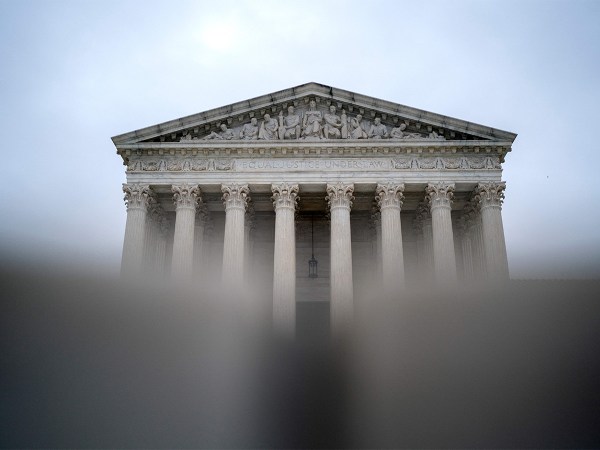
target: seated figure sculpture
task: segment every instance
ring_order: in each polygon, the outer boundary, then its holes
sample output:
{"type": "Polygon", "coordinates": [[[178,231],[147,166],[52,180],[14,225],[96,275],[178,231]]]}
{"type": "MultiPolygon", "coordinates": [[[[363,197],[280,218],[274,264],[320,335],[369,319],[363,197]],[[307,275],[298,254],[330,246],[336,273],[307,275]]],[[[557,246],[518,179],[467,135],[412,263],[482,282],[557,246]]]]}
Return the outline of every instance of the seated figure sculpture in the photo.
{"type": "Polygon", "coordinates": [[[316,109],[316,103],[313,99],[309,103],[309,109],[305,113],[303,118],[301,139],[312,140],[318,140],[322,138],[322,126],[321,124],[323,119],[322,114],[319,110],[316,109]]]}
{"type": "Polygon", "coordinates": [[[300,136],[300,131],[301,127],[300,122],[300,117],[294,113],[294,107],[289,105],[288,110],[288,114],[285,118],[283,115],[283,111],[280,112],[279,117],[279,139],[298,139],[300,136]]]}
{"type": "Polygon", "coordinates": [[[269,114],[264,114],[264,120],[261,124],[258,134],[258,139],[263,140],[275,140],[279,139],[278,130],[279,126],[277,121],[275,118],[271,118],[269,114]]]}
{"type": "Polygon", "coordinates": [[[342,121],[341,121],[340,117],[336,115],[336,110],[335,106],[331,105],[329,109],[329,113],[325,114],[324,117],[325,124],[323,128],[323,134],[326,139],[337,139],[341,138],[342,121]]]}
{"type": "Polygon", "coordinates": [[[386,125],[381,124],[381,119],[378,117],[374,119],[374,123],[372,124],[368,134],[369,139],[383,139],[388,137],[386,125]]]}
{"type": "Polygon", "coordinates": [[[351,139],[366,139],[368,136],[364,129],[363,129],[361,124],[362,120],[362,115],[358,114],[355,118],[350,119],[350,133],[349,135],[351,139]]]}
{"type": "Polygon", "coordinates": [[[253,117],[249,123],[245,124],[242,128],[240,132],[239,138],[243,140],[254,140],[258,139],[258,130],[257,119],[253,117]]]}

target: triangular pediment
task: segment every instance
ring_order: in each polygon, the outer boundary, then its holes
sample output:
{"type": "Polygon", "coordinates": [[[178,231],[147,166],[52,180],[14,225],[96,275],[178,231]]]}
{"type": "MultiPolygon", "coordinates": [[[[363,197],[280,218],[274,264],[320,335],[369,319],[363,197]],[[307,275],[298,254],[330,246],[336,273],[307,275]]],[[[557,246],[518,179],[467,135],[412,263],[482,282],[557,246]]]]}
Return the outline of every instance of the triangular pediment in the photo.
{"type": "Polygon", "coordinates": [[[236,141],[248,138],[259,139],[251,132],[261,132],[260,139],[269,140],[285,140],[388,139],[405,142],[432,141],[465,141],[474,140],[513,143],[516,134],[387,101],[316,83],[308,83],[302,85],[174,120],[116,136],[111,139],[116,146],[131,144],[182,142],[194,142],[201,143],[226,140],[236,141]],[[286,124],[290,106],[294,107],[292,114],[299,119],[298,127],[288,127],[288,134],[280,124],[286,124]],[[325,136],[326,117],[339,125],[328,128],[329,136],[325,136]],[[316,118],[320,122],[309,130],[308,123],[316,118]],[[272,126],[268,127],[265,117],[268,113],[272,126]]]}

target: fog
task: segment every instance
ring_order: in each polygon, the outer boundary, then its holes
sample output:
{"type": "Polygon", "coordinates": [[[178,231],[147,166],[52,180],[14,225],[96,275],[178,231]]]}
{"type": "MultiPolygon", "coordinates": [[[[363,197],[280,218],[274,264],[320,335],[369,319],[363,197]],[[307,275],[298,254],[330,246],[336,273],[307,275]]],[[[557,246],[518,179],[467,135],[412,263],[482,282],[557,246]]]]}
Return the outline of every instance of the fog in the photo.
{"type": "Polygon", "coordinates": [[[55,268],[15,268],[3,263],[0,275],[4,296],[0,318],[3,398],[0,407],[2,447],[55,448],[453,448],[596,447],[600,439],[597,423],[600,411],[600,371],[596,345],[600,338],[599,282],[514,281],[503,287],[480,287],[456,291],[410,290],[384,300],[373,285],[370,297],[359,300],[354,322],[338,336],[329,336],[328,302],[302,302],[297,304],[297,335],[294,341],[272,334],[268,307],[262,310],[250,306],[266,303],[253,297],[254,288],[248,285],[243,296],[223,297],[221,289],[207,290],[160,282],[129,283],[109,277],[63,271],[55,268]]]}

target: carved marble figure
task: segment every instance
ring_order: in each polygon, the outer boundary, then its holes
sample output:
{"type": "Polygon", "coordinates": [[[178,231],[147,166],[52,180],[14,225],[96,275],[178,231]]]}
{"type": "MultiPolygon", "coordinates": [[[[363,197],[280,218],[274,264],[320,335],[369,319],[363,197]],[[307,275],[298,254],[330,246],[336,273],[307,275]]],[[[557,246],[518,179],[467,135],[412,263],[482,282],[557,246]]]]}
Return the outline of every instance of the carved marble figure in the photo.
{"type": "Polygon", "coordinates": [[[220,140],[231,140],[235,138],[234,134],[232,130],[227,128],[226,123],[225,125],[224,123],[220,125],[221,132],[220,134],[213,131],[208,135],[203,138],[203,140],[209,140],[213,139],[220,140]]]}
{"type": "Polygon", "coordinates": [[[323,128],[323,134],[326,139],[337,139],[341,138],[341,134],[342,122],[339,116],[336,115],[336,106],[331,105],[329,109],[329,113],[324,114],[324,118],[325,124],[323,128]]]}
{"type": "Polygon", "coordinates": [[[362,120],[362,115],[358,114],[358,115],[350,120],[350,139],[366,139],[368,136],[364,129],[363,129],[361,124],[362,120]]]}
{"type": "Polygon", "coordinates": [[[429,134],[428,138],[430,139],[439,140],[445,140],[445,137],[440,135],[434,131],[433,131],[429,134]]]}
{"type": "Polygon", "coordinates": [[[249,123],[245,124],[242,128],[240,132],[239,138],[243,140],[254,140],[258,139],[258,124],[257,119],[253,117],[249,123]]]}
{"type": "Polygon", "coordinates": [[[278,130],[279,126],[277,121],[275,118],[271,118],[269,114],[265,114],[264,119],[260,126],[258,134],[258,139],[265,140],[276,140],[279,138],[278,134],[278,130]]]}
{"type": "Polygon", "coordinates": [[[378,117],[374,119],[374,123],[372,124],[368,134],[369,139],[383,139],[388,137],[387,129],[385,125],[381,123],[381,119],[378,117]]]}
{"type": "Polygon", "coordinates": [[[301,125],[300,124],[300,117],[294,113],[294,107],[289,105],[288,110],[288,114],[285,118],[283,115],[283,111],[280,112],[279,117],[279,139],[298,139],[300,136],[301,125]]]}
{"type": "Polygon", "coordinates": [[[346,113],[344,109],[342,109],[342,113],[340,117],[341,123],[341,130],[340,128],[342,140],[343,139],[347,139],[348,137],[348,121],[346,113]]]}
{"type": "Polygon", "coordinates": [[[393,128],[390,134],[390,138],[395,139],[419,139],[423,137],[418,133],[414,133],[404,132],[405,128],[407,127],[405,123],[401,123],[398,127],[393,128]]]}
{"type": "Polygon", "coordinates": [[[309,109],[305,113],[303,119],[302,128],[302,139],[316,140],[321,139],[322,135],[322,122],[323,118],[322,114],[316,107],[316,103],[313,99],[309,103],[309,109]]]}

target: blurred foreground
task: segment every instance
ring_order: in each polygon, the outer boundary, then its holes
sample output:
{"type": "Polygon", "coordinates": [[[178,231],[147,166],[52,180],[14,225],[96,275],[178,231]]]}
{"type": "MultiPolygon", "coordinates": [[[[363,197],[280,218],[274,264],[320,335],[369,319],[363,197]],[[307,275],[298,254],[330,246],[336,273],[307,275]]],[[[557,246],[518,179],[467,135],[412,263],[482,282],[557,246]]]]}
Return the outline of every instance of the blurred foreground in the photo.
{"type": "Polygon", "coordinates": [[[356,324],[345,340],[331,343],[328,337],[328,303],[298,303],[296,343],[279,341],[270,334],[268,317],[254,317],[215,292],[177,291],[171,286],[148,283],[136,286],[109,279],[3,268],[0,278],[2,288],[0,442],[3,447],[138,448],[295,448],[552,447],[600,447],[600,282],[512,282],[505,289],[452,292],[411,292],[392,302],[373,301],[357,310],[356,324]]]}

